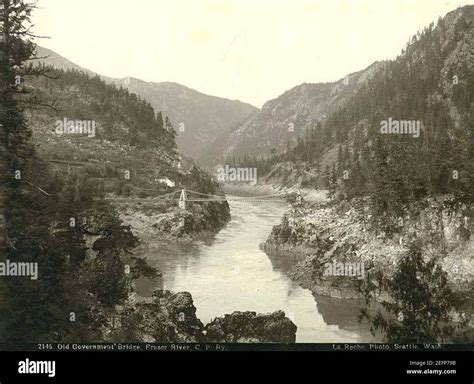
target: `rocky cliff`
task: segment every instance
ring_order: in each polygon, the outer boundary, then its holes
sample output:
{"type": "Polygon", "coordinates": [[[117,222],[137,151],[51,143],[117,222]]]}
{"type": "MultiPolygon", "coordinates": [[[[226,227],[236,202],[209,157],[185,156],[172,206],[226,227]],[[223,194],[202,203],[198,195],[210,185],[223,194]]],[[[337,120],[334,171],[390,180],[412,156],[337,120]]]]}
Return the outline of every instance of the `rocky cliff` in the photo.
{"type": "Polygon", "coordinates": [[[109,331],[109,337],[120,341],[135,342],[204,342],[221,343],[230,342],[253,343],[274,343],[278,342],[291,343],[295,342],[297,327],[280,311],[268,314],[257,314],[253,312],[235,312],[215,319],[205,326],[196,316],[196,310],[190,293],[186,292],[173,293],[169,291],[158,290],[153,293],[152,298],[141,298],[135,295],[131,296],[124,307],[118,308],[116,329],[109,331]]]}
{"type": "MultiPolygon", "coordinates": [[[[370,225],[371,215],[365,201],[333,204],[321,203],[312,204],[304,202],[285,214],[280,225],[275,226],[263,247],[268,254],[274,265],[284,263],[292,268],[291,277],[303,287],[309,289],[316,295],[323,295],[341,298],[363,298],[359,288],[370,277],[380,273],[389,277],[394,273],[401,258],[406,254],[408,245],[415,239],[420,242],[426,260],[435,259],[447,276],[449,287],[461,297],[466,297],[463,311],[471,317],[471,326],[474,325],[474,313],[466,300],[472,293],[474,285],[474,266],[473,262],[474,240],[471,235],[472,225],[466,215],[461,211],[454,211],[449,208],[449,197],[430,199],[419,206],[419,216],[407,216],[399,220],[400,230],[396,233],[387,233],[370,225]]],[[[381,299],[387,296],[382,292],[381,299]]]]}

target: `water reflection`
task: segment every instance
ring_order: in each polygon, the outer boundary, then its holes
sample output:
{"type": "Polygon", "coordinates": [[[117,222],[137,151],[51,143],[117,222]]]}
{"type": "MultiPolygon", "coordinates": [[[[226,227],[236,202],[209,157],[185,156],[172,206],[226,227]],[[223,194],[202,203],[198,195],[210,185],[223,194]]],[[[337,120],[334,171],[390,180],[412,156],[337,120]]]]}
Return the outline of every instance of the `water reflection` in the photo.
{"type": "Polygon", "coordinates": [[[187,291],[192,294],[197,310],[197,316],[205,323],[218,316],[235,311],[245,311],[249,310],[262,313],[283,310],[294,322],[298,327],[297,342],[352,342],[371,341],[370,335],[357,321],[357,312],[343,302],[340,306],[336,299],[326,298],[318,298],[317,303],[310,291],[303,289],[291,281],[286,274],[292,264],[283,258],[271,260],[258,246],[265,241],[273,226],[279,223],[282,215],[287,208],[287,204],[274,202],[240,202],[232,201],[231,206],[232,221],[211,240],[197,243],[172,245],[154,242],[139,250],[139,253],[146,256],[149,263],[159,269],[163,274],[162,278],[152,281],[145,279],[140,280],[137,287],[141,295],[149,295],[153,289],[162,288],[178,291],[187,291]]]}

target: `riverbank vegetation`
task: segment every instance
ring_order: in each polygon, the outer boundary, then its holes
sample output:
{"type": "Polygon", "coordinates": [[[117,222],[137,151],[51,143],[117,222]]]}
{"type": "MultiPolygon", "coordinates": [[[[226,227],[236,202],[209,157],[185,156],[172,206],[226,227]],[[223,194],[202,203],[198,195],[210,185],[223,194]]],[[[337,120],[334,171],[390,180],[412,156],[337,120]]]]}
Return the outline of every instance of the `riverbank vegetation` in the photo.
{"type": "MultiPolygon", "coordinates": [[[[386,297],[377,299],[384,303],[385,311],[373,317],[365,307],[364,314],[375,330],[382,330],[389,341],[444,341],[444,323],[461,324],[465,320],[473,327],[472,309],[461,303],[472,302],[474,273],[473,264],[473,251],[474,154],[474,103],[471,96],[474,85],[474,71],[471,54],[474,40],[474,7],[467,6],[458,9],[416,34],[395,60],[384,62],[372,78],[364,83],[358,93],[326,119],[309,128],[295,147],[281,154],[274,153],[270,158],[235,160],[239,164],[257,166],[264,182],[296,181],[300,187],[325,188],[330,202],[325,205],[305,205],[295,208],[284,217],[281,225],[275,227],[266,244],[267,250],[295,250],[307,256],[295,269],[295,278],[315,292],[333,295],[353,294],[363,297],[359,291],[361,287],[370,298],[376,299],[376,290],[382,290],[386,297]],[[363,262],[369,271],[367,279],[358,281],[344,275],[328,276],[323,273],[327,262],[363,262]],[[430,281],[427,270],[434,275],[430,281]],[[398,320],[398,312],[405,315],[398,320]]],[[[450,340],[460,340],[453,332],[450,340]]]]}

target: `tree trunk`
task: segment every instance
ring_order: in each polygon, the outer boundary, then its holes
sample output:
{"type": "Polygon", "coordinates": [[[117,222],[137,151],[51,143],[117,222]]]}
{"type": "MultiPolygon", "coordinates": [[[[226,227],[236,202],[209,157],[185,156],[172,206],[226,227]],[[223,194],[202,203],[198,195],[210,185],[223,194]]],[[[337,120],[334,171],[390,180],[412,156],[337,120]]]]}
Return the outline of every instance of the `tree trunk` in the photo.
{"type": "Polygon", "coordinates": [[[6,243],[7,238],[6,233],[6,220],[5,216],[7,199],[7,194],[6,179],[8,174],[7,155],[7,148],[5,140],[5,135],[4,128],[0,125],[0,260],[5,253],[7,248],[6,243]]]}

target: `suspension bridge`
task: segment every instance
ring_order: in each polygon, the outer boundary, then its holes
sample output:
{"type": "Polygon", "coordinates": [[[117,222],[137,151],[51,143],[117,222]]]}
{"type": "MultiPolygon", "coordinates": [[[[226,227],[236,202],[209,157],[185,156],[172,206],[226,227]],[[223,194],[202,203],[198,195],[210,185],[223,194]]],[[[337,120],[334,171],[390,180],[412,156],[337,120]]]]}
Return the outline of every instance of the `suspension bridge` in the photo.
{"type": "MultiPolygon", "coordinates": [[[[111,200],[128,203],[133,203],[138,201],[151,202],[159,200],[168,201],[177,201],[180,208],[186,210],[187,202],[231,202],[229,201],[238,202],[286,202],[287,200],[288,194],[276,194],[261,196],[252,196],[220,195],[208,194],[182,188],[184,189],[176,189],[175,191],[155,197],[145,198],[114,198],[111,200]]],[[[146,189],[138,188],[139,189],[149,191],[153,189],[146,189]]]]}
{"type": "MultiPolygon", "coordinates": [[[[128,204],[132,204],[136,202],[151,202],[159,200],[168,200],[177,201],[180,208],[186,211],[186,206],[188,202],[248,202],[256,203],[269,202],[287,202],[289,194],[287,192],[268,195],[258,196],[217,195],[199,192],[188,189],[178,187],[172,192],[153,197],[145,198],[131,197],[115,197],[107,199],[117,202],[128,204]]],[[[82,167],[92,163],[86,162],[54,159],[50,159],[49,162],[68,166],[68,168],[73,167],[82,167]]],[[[152,192],[156,192],[158,190],[151,188],[146,188],[134,187],[135,190],[152,192]]],[[[93,179],[111,179],[108,177],[102,178],[98,177],[94,177],[93,179]]],[[[37,187],[42,192],[49,195],[48,193],[37,187]]],[[[297,196],[301,199],[301,194],[298,192],[297,196]]]]}

